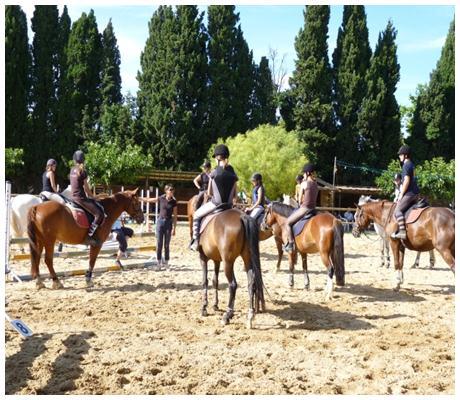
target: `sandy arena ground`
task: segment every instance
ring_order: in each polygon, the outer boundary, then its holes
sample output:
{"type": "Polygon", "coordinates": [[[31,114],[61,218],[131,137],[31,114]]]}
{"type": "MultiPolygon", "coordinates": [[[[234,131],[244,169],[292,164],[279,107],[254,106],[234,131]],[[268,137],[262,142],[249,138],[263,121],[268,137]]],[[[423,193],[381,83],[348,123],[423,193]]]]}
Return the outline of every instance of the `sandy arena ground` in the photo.
{"type": "MultiPolygon", "coordinates": [[[[6,394],[390,394],[454,394],[454,369],[455,299],[454,276],[437,253],[435,270],[427,269],[428,253],[422,254],[421,269],[409,269],[416,253],[407,252],[404,285],[399,293],[392,290],[395,274],[393,269],[379,268],[379,246],[375,235],[355,239],[348,232],[345,236],[346,287],[335,289],[333,300],[324,302],[325,271],[317,254],[309,257],[311,291],[303,290],[303,275],[297,266],[294,290],[287,286],[287,259],[283,260],[282,271],[276,274],[276,249],[273,238],[261,243],[261,259],[267,295],[267,313],[256,315],[255,330],[246,330],[247,298],[247,280],[240,260],[235,267],[239,287],[236,299],[236,313],[230,325],[223,327],[219,321],[228,299],[227,283],[222,271],[220,275],[220,312],[213,312],[214,292],[210,291],[208,317],[201,317],[201,271],[197,254],[187,251],[188,229],[181,225],[172,242],[172,257],[169,270],[141,269],[95,275],[93,289],[86,289],[83,276],[64,279],[65,290],[51,290],[51,281],[44,282],[49,288],[37,291],[33,282],[6,283],[7,311],[11,317],[22,319],[35,333],[25,340],[7,324],[6,329],[6,394]]],[[[87,259],[55,259],[58,271],[86,267],[87,259]]],[[[29,261],[22,261],[11,264],[18,274],[29,274],[29,261]]],[[[153,238],[130,240],[130,245],[153,245],[153,238]]],[[[113,258],[101,257],[95,267],[113,264],[113,258]]],[[[138,262],[133,255],[126,263],[138,262]]],[[[48,271],[42,262],[41,273],[48,271]]]]}

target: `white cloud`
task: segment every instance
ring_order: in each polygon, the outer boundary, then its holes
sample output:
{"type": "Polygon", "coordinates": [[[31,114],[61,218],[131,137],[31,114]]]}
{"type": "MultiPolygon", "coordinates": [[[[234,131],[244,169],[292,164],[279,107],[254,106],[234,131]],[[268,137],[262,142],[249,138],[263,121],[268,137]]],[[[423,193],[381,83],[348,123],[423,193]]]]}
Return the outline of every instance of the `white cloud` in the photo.
{"type": "Polygon", "coordinates": [[[400,45],[401,50],[413,52],[421,51],[426,50],[433,50],[442,48],[446,39],[445,34],[444,36],[437,38],[429,40],[420,40],[416,42],[404,43],[400,45]]]}

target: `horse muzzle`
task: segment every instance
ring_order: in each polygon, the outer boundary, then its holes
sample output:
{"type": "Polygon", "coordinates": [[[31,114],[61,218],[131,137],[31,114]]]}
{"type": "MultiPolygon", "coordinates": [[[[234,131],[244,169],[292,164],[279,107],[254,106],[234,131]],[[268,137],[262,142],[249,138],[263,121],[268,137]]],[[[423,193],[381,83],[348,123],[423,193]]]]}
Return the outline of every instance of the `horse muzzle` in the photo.
{"type": "Polygon", "coordinates": [[[356,238],[360,237],[361,231],[357,225],[353,225],[352,231],[352,235],[356,238]]]}

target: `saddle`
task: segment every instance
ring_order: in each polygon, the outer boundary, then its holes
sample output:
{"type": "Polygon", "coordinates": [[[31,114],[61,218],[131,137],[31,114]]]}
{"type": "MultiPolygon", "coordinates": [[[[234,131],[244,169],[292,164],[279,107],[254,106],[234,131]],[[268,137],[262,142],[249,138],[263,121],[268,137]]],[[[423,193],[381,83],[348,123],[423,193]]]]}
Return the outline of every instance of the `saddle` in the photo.
{"type": "Polygon", "coordinates": [[[405,216],[406,225],[416,222],[424,210],[430,207],[429,203],[428,202],[425,198],[420,198],[419,200],[406,211],[404,216],[405,216]]]}
{"type": "MultiPolygon", "coordinates": [[[[70,210],[75,221],[78,226],[87,230],[91,225],[94,219],[94,216],[79,205],[66,197],[62,196],[66,202],[64,205],[70,210]]],[[[102,205],[97,201],[96,202],[97,206],[102,210],[105,217],[105,211],[102,205]]]]}
{"type": "Polygon", "coordinates": [[[67,201],[66,197],[59,193],[43,192],[42,191],[39,195],[40,199],[44,202],[49,201],[55,201],[61,204],[65,204],[68,200],[67,201]]]}
{"type": "Polygon", "coordinates": [[[308,213],[302,218],[297,222],[295,223],[293,227],[293,231],[294,237],[298,236],[303,230],[306,224],[310,219],[318,214],[318,210],[312,210],[314,211],[308,213]]]}
{"type": "Polygon", "coordinates": [[[222,203],[224,204],[219,205],[216,209],[209,214],[205,216],[201,222],[200,229],[200,235],[201,235],[207,226],[216,216],[224,211],[225,211],[232,208],[232,205],[226,203],[222,203]]]}

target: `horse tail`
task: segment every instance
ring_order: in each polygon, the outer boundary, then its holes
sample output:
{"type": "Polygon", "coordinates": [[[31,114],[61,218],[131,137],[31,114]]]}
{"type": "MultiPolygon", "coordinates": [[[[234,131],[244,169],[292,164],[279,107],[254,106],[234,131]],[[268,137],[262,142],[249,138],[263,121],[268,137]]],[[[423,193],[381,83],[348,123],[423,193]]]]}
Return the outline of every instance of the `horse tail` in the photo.
{"type": "Polygon", "coordinates": [[[334,235],[334,245],[332,253],[332,264],[333,264],[336,276],[336,284],[339,286],[344,286],[345,282],[345,276],[344,253],[344,246],[343,239],[344,229],[342,223],[336,220],[333,227],[334,235]]]}
{"type": "Polygon", "coordinates": [[[38,245],[35,222],[37,207],[33,206],[28,210],[27,221],[27,232],[29,239],[29,243],[31,259],[31,273],[32,277],[37,276],[39,269],[40,256],[41,256],[38,245]]]}
{"type": "Polygon", "coordinates": [[[10,225],[13,231],[13,236],[16,237],[21,237],[23,233],[23,230],[21,229],[20,222],[20,218],[15,211],[16,210],[11,209],[11,216],[10,225]]]}
{"type": "Polygon", "coordinates": [[[249,244],[250,258],[250,266],[252,267],[254,274],[254,286],[255,306],[256,312],[265,311],[264,287],[261,269],[259,246],[259,228],[255,220],[251,217],[243,213],[241,217],[244,228],[246,240],[249,244]]]}

